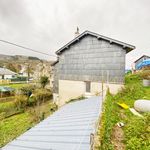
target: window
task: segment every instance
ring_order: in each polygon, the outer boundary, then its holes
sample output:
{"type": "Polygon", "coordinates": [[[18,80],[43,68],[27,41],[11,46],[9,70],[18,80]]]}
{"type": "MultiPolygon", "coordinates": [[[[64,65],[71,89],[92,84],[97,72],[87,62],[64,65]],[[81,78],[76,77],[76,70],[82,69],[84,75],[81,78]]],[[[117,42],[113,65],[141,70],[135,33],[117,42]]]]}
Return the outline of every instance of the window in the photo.
{"type": "Polygon", "coordinates": [[[85,81],[86,88],[86,92],[91,92],[91,82],[89,81],[85,81]]]}

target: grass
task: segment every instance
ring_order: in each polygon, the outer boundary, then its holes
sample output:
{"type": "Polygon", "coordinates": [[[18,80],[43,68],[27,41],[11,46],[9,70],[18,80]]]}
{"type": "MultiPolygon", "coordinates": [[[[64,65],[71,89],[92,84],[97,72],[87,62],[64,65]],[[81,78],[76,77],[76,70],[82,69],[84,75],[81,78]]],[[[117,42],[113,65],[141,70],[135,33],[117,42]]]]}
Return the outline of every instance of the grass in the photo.
{"type": "Polygon", "coordinates": [[[80,96],[76,98],[71,99],[66,102],[66,104],[78,101],[86,99],[82,94],[81,96],[80,96]]]}
{"type": "MultiPolygon", "coordinates": [[[[47,101],[38,106],[30,107],[23,112],[1,120],[0,123],[0,147],[4,146],[6,144],[23,133],[36,124],[41,120],[47,117],[51,114],[57,109],[56,105],[49,101],[47,101]],[[44,117],[43,115],[44,113],[44,117]]],[[[14,108],[13,103],[7,102],[6,103],[0,104],[1,112],[1,113],[7,111],[11,111],[11,108],[14,108]],[[5,107],[2,107],[3,106],[5,107]]]]}
{"type": "Polygon", "coordinates": [[[0,85],[1,86],[8,86],[13,88],[18,89],[22,87],[27,85],[27,83],[17,83],[13,84],[4,84],[0,85]]]}
{"type": "Polygon", "coordinates": [[[12,115],[18,113],[18,112],[15,107],[15,105],[13,101],[9,102],[1,102],[0,105],[0,120],[2,120],[4,118],[12,115]]]}
{"type": "Polygon", "coordinates": [[[130,106],[128,107],[133,107],[134,103],[135,100],[140,99],[150,99],[150,87],[143,87],[141,83],[141,79],[140,79],[139,75],[127,75],[125,79],[125,88],[121,90],[118,94],[114,95],[112,95],[108,92],[105,102],[101,122],[101,128],[99,129],[100,145],[98,149],[101,150],[110,150],[117,149],[115,144],[114,146],[113,142],[114,138],[113,140],[114,131],[113,130],[116,125],[117,122],[122,122],[126,125],[122,128],[124,134],[123,141],[121,141],[125,146],[127,150],[149,150],[150,148],[150,136],[147,135],[150,135],[150,113],[146,114],[143,114],[145,118],[140,118],[136,116],[133,115],[128,109],[126,110],[123,109],[117,105],[117,102],[124,103],[128,105],[130,106]]]}
{"type": "Polygon", "coordinates": [[[23,133],[32,126],[31,117],[29,114],[30,113],[22,113],[24,114],[19,114],[5,119],[0,122],[0,147],[4,146],[4,145],[12,140],[18,136],[23,133]]]}

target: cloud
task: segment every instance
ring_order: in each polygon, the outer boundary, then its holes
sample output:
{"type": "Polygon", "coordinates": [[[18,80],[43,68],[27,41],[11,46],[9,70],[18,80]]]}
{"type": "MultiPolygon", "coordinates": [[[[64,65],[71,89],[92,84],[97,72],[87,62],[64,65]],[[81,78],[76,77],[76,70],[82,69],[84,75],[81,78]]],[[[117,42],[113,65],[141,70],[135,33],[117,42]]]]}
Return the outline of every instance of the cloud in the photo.
{"type": "MultiPolygon", "coordinates": [[[[150,55],[149,47],[150,31],[149,27],[150,25],[150,0],[117,0],[113,1],[107,0],[60,0],[20,0],[0,0],[0,39],[8,40],[20,44],[51,54],[54,54],[55,51],[62,46],[72,39],[73,39],[76,26],[79,26],[81,33],[85,30],[89,30],[135,45],[138,49],[128,54],[127,55],[127,66],[129,67],[131,62],[135,59],[142,54],[150,55]]],[[[41,55],[23,50],[12,46],[0,43],[0,53],[11,54],[20,54],[37,56],[43,58],[49,58],[41,55]]]]}

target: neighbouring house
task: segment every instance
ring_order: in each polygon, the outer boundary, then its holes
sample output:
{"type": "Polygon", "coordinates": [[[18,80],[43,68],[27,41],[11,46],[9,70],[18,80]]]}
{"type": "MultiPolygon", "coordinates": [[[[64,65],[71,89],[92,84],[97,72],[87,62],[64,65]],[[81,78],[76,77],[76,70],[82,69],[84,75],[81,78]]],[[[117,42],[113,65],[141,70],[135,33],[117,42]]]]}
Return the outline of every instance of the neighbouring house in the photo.
{"type": "Polygon", "coordinates": [[[109,86],[110,92],[115,93],[122,87],[124,83],[125,65],[125,54],[135,49],[135,46],[104,36],[98,34],[90,31],[86,31],[81,34],[77,35],[74,39],[65,45],[56,52],[58,59],[53,65],[54,69],[54,82],[53,91],[54,101],[58,102],[61,105],[72,98],[76,98],[82,95],[100,95],[102,91],[103,86],[105,91],[109,86]]]}
{"type": "Polygon", "coordinates": [[[27,77],[28,75],[26,71],[26,65],[22,65],[21,63],[21,70],[19,71],[19,75],[23,77],[27,77]]]}
{"type": "Polygon", "coordinates": [[[3,79],[11,79],[13,78],[18,74],[8,69],[4,68],[0,68],[0,80],[3,79]]]}
{"type": "Polygon", "coordinates": [[[150,56],[144,55],[137,59],[136,61],[134,61],[134,70],[142,69],[144,66],[147,66],[150,65],[150,63],[146,63],[148,59],[149,61],[150,62],[150,56]],[[145,63],[144,63],[145,62],[145,63]],[[143,63],[144,63],[144,64],[143,63]],[[142,64],[143,64],[143,65],[142,64]]]}

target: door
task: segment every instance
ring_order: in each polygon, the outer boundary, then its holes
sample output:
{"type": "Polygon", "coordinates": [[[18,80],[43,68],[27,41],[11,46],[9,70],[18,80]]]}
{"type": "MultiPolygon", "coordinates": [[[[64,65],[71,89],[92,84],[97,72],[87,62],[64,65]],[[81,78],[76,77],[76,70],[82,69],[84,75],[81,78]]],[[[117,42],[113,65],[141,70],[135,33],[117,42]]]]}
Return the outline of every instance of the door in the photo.
{"type": "Polygon", "coordinates": [[[86,92],[90,93],[91,89],[91,82],[89,81],[85,81],[86,87],[86,92]]]}

